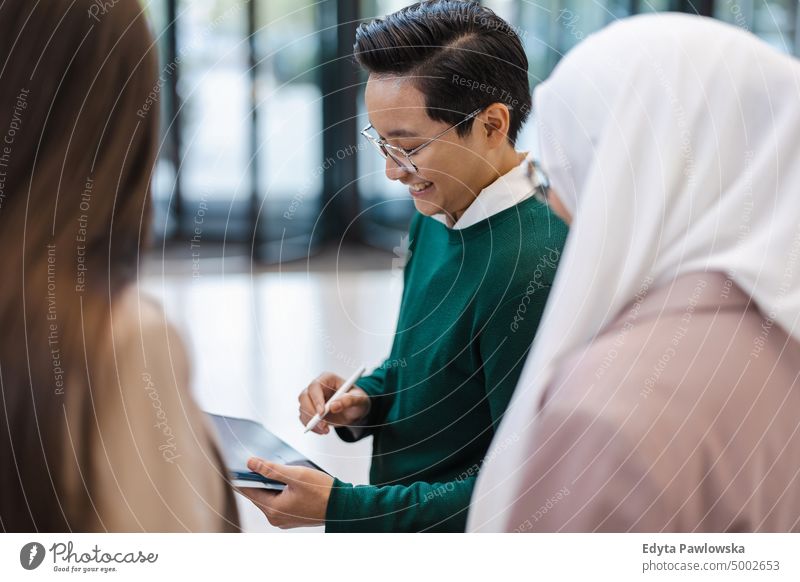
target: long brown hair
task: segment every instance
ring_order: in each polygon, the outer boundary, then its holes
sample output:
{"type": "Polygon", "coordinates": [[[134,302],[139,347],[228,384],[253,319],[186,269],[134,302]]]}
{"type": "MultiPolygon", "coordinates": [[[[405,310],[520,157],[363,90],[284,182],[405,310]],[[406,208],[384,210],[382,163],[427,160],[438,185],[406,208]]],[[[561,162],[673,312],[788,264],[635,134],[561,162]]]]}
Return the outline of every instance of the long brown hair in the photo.
{"type": "Polygon", "coordinates": [[[4,275],[0,293],[0,531],[79,531],[84,528],[82,505],[89,509],[90,485],[76,499],[65,492],[64,467],[77,464],[84,476],[90,475],[88,448],[92,390],[97,390],[93,357],[108,340],[109,311],[118,295],[136,277],[140,252],[147,238],[150,213],[149,187],[157,143],[157,111],[146,108],[156,88],[156,54],[141,6],[134,0],[97,3],[92,0],[7,0],[0,5],[0,250],[4,275]],[[86,419],[86,434],[67,436],[65,416],[68,410],[86,419]],[[74,458],[64,459],[65,440],[75,437],[74,458]]]}

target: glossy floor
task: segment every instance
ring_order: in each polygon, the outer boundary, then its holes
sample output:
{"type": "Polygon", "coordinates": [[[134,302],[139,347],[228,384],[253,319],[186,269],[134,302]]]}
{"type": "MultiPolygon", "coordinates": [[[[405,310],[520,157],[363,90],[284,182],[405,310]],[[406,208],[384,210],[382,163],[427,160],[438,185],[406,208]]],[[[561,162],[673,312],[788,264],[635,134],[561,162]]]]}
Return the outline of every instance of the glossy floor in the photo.
{"type": "MultiPolygon", "coordinates": [[[[363,362],[369,368],[379,365],[390,349],[403,281],[391,270],[368,271],[313,273],[306,272],[164,277],[151,273],[142,283],[146,290],[163,301],[168,318],[181,330],[191,353],[193,372],[193,390],[200,405],[206,411],[258,420],[273,432],[333,474],[348,482],[366,483],[370,460],[371,438],[351,445],[343,442],[332,432],[328,435],[304,434],[298,418],[297,394],[322,371],[332,371],[346,377],[363,362]]],[[[250,502],[237,495],[244,531],[277,531],[250,502]]],[[[323,528],[304,528],[296,531],[319,531],[323,528]]]]}

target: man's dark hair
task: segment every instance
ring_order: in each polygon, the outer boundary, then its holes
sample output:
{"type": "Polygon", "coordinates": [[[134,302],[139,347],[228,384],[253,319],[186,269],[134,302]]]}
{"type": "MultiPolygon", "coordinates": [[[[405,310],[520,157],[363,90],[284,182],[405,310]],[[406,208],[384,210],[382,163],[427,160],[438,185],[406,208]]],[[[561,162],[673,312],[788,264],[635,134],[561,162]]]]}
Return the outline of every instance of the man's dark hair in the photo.
{"type": "MultiPolygon", "coordinates": [[[[407,75],[424,95],[428,117],[454,125],[475,109],[499,102],[511,107],[508,137],[512,145],[531,108],[531,94],[527,76],[528,61],[519,36],[510,25],[491,10],[475,2],[458,0],[427,0],[404,8],[384,18],[361,24],[357,29],[354,50],[355,60],[369,73],[407,75]]],[[[468,134],[472,126],[471,120],[455,129],[461,137],[468,134]]]]}

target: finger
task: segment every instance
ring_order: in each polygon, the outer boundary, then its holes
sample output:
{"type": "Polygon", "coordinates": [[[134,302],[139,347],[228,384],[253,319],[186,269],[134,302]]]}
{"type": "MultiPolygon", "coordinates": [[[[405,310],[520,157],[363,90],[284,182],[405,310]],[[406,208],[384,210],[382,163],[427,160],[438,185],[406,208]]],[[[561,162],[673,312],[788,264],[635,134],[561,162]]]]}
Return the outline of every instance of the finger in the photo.
{"type": "Polygon", "coordinates": [[[323,414],[326,401],[326,396],[323,385],[318,381],[317,381],[309,386],[308,393],[311,403],[310,410],[313,410],[317,414],[323,414]]]}
{"type": "Polygon", "coordinates": [[[330,373],[324,373],[316,381],[316,385],[322,393],[323,402],[326,402],[335,395],[336,392],[345,380],[336,374],[330,373]]]}
{"type": "Polygon", "coordinates": [[[269,490],[253,487],[238,487],[233,487],[234,491],[235,491],[254,502],[258,502],[262,500],[268,502],[271,498],[280,493],[280,491],[269,490]]]}
{"type": "Polygon", "coordinates": [[[260,474],[266,478],[289,484],[298,480],[304,471],[303,467],[297,467],[275,463],[256,457],[252,457],[248,460],[247,465],[250,470],[260,474]]]}
{"type": "Polygon", "coordinates": [[[350,405],[347,403],[349,402],[348,398],[349,397],[345,396],[338,399],[330,405],[330,413],[337,414],[341,412],[350,405]]]}
{"type": "Polygon", "coordinates": [[[347,409],[359,405],[361,397],[355,394],[345,394],[330,404],[330,409],[331,413],[340,413],[347,409]]]}
{"type": "MultiPolygon", "coordinates": [[[[319,434],[325,434],[324,429],[328,423],[322,420],[321,420],[310,430],[313,432],[319,434]]],[[[312,417],[306,414],[301,411],[299,418],[300,422],[304,427],[308,425],[312,417]]]]}
{"type": "MultiPolygon", "coordinates": [[[[311,432],[313,432],[317,434],[325,434],[322,427],[321,428],[319,423],[313,429],[312,427],[311,432]]],[[[304,417],[301,413],[300,417],[300,421],[303,426],[307,426],[309,418],[304,418],[304,417]]]]}
{"type": "Polygon", "coordinates": [[[235,487],[234,490],[248,499],[261,510],[265,512],[273,510],[273,506],[275,499],[280,492],[266,490],[262,489],[246,487],[235,487]]]}
{"type": "Polygon", "coordinates": [[[320,375],[316,381],[322,390],[324,397],[326,401],[332,396],[344,380],[335,374],[327,372],[320,375]]]}
{"type": "Polygon", "coordinates": [[[305,424],[312,418],[315,412],[315,406],[309,395],[307,390],[302,392],[298,399],[301,417],[300,418],[302,423],[305,424]]]}

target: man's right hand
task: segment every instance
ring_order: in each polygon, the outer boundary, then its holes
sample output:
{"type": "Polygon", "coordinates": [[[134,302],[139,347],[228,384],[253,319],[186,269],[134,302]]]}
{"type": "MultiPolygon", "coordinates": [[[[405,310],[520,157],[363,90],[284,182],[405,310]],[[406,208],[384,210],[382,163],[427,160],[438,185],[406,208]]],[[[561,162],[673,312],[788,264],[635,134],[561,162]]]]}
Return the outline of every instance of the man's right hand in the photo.
{"type": "MultiPolygon", "coordinates": [[[[330,431],[329,424],[347,426],[355,424],[367,416],[370,409],[370,400],[365,391],[357,386],[354,386],[344,395],[331,405],[331,409],[325,419],[320,421],[312,431],[321,434],[326,434],[330,431]]],[[[305,426],[315,414],[322,414],[326,401],[332,397],[337,389],[344,383],[345,379],[333,373],[325,372],[318,377],[305,389],[299,395],[300,422],[305,426]]]]}

